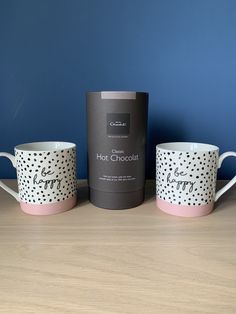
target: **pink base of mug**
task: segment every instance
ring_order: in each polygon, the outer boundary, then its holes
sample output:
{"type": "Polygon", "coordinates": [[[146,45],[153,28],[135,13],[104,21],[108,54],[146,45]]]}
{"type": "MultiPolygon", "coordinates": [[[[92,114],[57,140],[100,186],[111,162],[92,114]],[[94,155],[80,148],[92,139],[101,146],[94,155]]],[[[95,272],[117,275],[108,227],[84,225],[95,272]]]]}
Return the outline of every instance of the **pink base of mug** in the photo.
{"type": "Polygon", "coordinates": [[[207,215],[213,210],[214,202],[204,205],[195,206],[183,205],[173,204],[159,198],[157,198],[156,203],[157,203],[157,207],[163,211],[164,212],[172,215],[184,217],[197,217],[207,215]]]}
{"type": "Polygon", "coordinates": [[[46,204],[36,204],[26,203],[21,201],[20,204],[22,211],[23,211],[28,214],[35,215],[50,215],[60,213],[68,210],[72,208],[76,205],[77,201],[77,197],[76,195],[72,197],[63,201],[54,203],[46,204]]]}

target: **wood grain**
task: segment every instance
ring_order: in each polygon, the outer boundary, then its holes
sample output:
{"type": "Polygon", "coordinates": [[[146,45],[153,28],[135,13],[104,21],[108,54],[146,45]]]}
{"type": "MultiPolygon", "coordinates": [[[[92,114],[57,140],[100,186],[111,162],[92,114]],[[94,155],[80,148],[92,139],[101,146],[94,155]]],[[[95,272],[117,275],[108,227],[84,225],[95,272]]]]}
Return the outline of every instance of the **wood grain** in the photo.
{"type": "MultiPolygon", "coordinates": [[[[181,218],[167,215],[156,209],[153,182],[148,182],[146,202],[141,206],[128,210],[114,211],[96,208],[87,201],[87,188],[85,182],[80,182],[79,194],[80,198],[78,206],[70,211],[53,216],[37,217],[24,214],[15,199],[0,189],[0,312],[5,314],[16,313],[56,313],[123,314],[127,313],[144,314],[154,313],[161,314],[190,314],[194,313],[231,314],[236,313],[236,187],[232,188],[217,204],[214,212],[208,216],[199,218],[181,218]]],[[[16,186],[15,180],[6,180],[7,185],[16,186]]]]}

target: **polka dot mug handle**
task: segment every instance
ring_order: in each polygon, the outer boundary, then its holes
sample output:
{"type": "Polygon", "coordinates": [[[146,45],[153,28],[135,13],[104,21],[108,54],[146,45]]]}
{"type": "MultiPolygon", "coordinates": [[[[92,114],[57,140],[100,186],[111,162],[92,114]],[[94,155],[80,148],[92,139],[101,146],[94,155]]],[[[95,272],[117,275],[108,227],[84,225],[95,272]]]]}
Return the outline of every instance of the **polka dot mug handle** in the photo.
{"type": "MultiPolygon", "coordinates": [[[[225,186],[218,191],[217,192],[215,196],[215,200],[216,202],[219,198],[221,196],[236,183],[236,176],[234,176],[234,178],[229,181],[225,186]]],[[[218,165],[218,170],[221,167],[223,160],[227,157],[233,156],[236,157],[236,152],[232,152],[230,151],[231,152],[226,152],[222,154],[219,158],[218,165]]]]}
{"type": "MultiPolygon", "coordinates": [[[[18,193],[13,190],[6,185],[0,180],[0,187],[2,187],[5,191],[9,193],[18,201],[19,201],[19,197],[18,193]]],[[[0,151],[0,157],[3,156],[1,157],[5,157],[9,159],[10,159],[11,162],[14,167],[16,167],[15,156],[12,155],[8,153],[1,153],[0,151]]]]}

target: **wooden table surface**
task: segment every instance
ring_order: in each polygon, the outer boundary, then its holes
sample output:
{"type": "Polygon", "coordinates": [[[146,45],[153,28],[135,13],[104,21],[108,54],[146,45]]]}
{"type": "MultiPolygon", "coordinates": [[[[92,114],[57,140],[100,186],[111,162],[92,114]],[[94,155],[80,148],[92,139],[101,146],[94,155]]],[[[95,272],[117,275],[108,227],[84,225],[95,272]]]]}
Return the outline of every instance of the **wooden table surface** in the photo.
{"type": "MultiPolygon", "coordinates": [[[[16,200],[4,191],[0,189],[0,313],[8,314],[15,313],[56,313],[123,314],[127,313],[144,314],[190,314],[195,313],[236,314],[236,185],[219,200],[213,213],[202,218],[181,218],[168,215],[155,208],[154,182],[148,182],[146,202],[141,206],[127,210],[114,211],[97,208],[88,202],[86,182],[81,181],[79,191],[80,200],[77,207],[70,211],[52,216],[32,216],[22,213],[16,200]]],[[[4,180],[13,187],[17,183],[13,180],[4,180]]]]}

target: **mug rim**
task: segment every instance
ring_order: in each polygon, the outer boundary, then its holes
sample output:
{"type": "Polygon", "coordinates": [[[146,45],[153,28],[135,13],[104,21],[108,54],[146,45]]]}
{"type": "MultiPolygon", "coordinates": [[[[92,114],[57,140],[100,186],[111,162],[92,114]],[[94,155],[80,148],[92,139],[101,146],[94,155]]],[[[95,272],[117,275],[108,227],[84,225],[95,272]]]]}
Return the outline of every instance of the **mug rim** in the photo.
{"type": "Polygon", "coordinates": [[[15,145],[15,150],[19,151],[32,152],[47,152],[58,151],[75,148],[76,146],[76,144],[75,143],[60,141],[40,141],[38,142],[33,142],[20,144],[16,146],[15,145]]]}
{"type": "Polygon", "coordinates": [[[161,143],[156,145],[156,149],[164,150],[168,151],[183,152],[190,152],[188,153],[195,152],[201,152],[218,151],[219,149],[220,148],[215,145],[206,143],[192,142],[164,142],[166,143],[161,143]]]}

